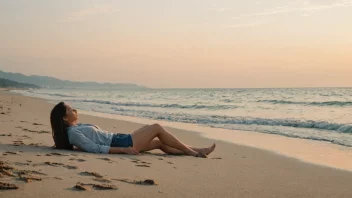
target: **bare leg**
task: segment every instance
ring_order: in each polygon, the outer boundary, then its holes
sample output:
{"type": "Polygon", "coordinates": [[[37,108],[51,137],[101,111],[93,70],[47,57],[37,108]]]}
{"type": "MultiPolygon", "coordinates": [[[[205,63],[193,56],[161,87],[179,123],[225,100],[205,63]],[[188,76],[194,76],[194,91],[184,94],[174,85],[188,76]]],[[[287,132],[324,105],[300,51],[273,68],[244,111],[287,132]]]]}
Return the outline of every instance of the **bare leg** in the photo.
{"type": "Polygon", "coordinates": [[[152,125],[146,125],[134,131],[133,133],[135,133],[139,131],[143,130],[151,126],[152,125]]]}
{"type": "MultiPolygon", "coordinates": [[[[177,149],[172,148],[166,145],[162,144],[160,140],[156,139],[154,139],[148,144],[146,148],[142,149],[142,152],[156,149],[160,149],[161,150],[165,153],[175,155],[184,155],[185,153],[177,149]]],[[[211,147],[205,148],[197,148],[188,146],[188,147],[197,152],[201,152],[207,155],[214,151],[216,145],[214,143],[211,147]]]]}
{"type": "MultiPolygon", "coordinates": [[[[133,142],[134,147],[137,151],[141,151],[149,145],[152,140],[156,137],[158,137],[161,143],[166,145],[172,148],[182,151],[184,154],[193,156],[197,156],[200,154],[188,147],[180,141],[174,136],[163,128],[163,127],[158,124],[154,124],[142,129],[138,129],[140,130],[135,131],[131,134],[133,142]]],[[[199,153],[203,155],[205,154],[201,153],[199,153]]]]}

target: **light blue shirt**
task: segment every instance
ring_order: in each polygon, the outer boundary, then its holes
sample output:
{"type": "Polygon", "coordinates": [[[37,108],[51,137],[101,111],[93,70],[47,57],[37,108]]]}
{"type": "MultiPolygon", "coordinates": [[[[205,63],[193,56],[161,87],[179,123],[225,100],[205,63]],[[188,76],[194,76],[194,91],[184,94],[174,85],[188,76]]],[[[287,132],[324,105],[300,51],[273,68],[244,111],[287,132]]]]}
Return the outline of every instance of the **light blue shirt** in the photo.
{"type": "Polygon", "coordinates": [[[110,147],[112,140],[113,134],[106,131],[102,129],[95,125],[87,124],[79,124],[77,125],[68,127],[68,131],[67,131],[70,144],[71,144],[87,152],[96,153],[102,153],[106,154],[109,153],[110,147]]]}

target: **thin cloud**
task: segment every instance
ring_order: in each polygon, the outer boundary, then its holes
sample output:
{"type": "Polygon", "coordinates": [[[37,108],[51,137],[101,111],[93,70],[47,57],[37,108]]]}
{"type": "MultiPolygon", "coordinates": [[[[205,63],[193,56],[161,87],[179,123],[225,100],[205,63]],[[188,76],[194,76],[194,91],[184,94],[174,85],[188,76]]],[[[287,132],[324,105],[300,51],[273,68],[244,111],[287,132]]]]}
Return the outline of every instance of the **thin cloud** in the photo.
{"type": "Polygon", "coordinates": [[[255,21],[257,22],[245,23],[235,24],[231,25],[227,25],[227,28],[243,28],[256,26],[265,24],[268,22],[262,21],[255,21]]]}
{"type": "Polygon", "coordinates": [[[220,7],[215,4],[213,4],[212,4],[210,9],[209,7],[209,10],[217,12],[222,12],[227,11],[232,9],[230,8],[220,7]]]}
{"type": "Polygon", "coordinates": [[[94,5],[94,6],[87,8],[82,9],[74,12],[70,14],[63,20],[61,21],[66,22],[74,22],[81,21],[88,17],[101,14],[110,14],[119,10],[110,5],[94,5]]]}
{"type": "Polygon", "coordinates": [[[352,6],[352,1],[350,0],[340,0],[342,1],[337,1],[333,3],[327,4],[313,4],[309,1],[300,1],[301,6],[297,7],[293,7],[286,6],[276,7],[272,9],[269,9],[265,11],[256,13],[246,14],[240,15],[232,18],[235,19],[246,18],[258,16],[268,16],[286,13],[301,12],[307,15],[307,12],[312,12],[330,9],[335,8],[352,6]]]}
{"type": "Polygon", "coordinates": [[[210,10],[212,10],[216,12],[223,12],[228,10],[232,10],[229,8],[210,8],[210,10]]]}

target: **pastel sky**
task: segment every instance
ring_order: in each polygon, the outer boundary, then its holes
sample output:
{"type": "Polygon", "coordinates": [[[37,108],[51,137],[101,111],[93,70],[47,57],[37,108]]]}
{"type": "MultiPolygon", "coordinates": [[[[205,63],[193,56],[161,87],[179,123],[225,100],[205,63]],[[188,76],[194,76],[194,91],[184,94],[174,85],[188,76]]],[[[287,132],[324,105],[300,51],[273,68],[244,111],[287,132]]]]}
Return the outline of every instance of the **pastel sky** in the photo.
{"type": "Polygon", "coordinates": [[[45,75],[67,80],[124,83],[131,83],[156,88],[226,88],[249,87],[311,87],[352,86],[352,0],[222,0],[109,0],[30,0],[0,0],[0,69],[9,72],[18,72],[28,75],[45,75]]]}

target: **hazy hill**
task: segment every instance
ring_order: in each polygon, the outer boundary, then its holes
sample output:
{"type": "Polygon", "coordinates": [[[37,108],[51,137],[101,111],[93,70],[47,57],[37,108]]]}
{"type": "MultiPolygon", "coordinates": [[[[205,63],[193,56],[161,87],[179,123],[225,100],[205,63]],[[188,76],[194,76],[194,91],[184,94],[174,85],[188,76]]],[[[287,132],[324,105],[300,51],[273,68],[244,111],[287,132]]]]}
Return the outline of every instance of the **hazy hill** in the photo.
{"type": "Polygon", "coordinates": [[[33,75],[29,76],[18,73],[5,72],[0,70],[0,78],[2,78],[18,82],[20,83],[24,83],[31,84],[39,86],[43,88],[68,88],[91,89],[144,89],[148,87],[146,87],[133,84],[121,83],[108,83],[86,82],[79,82],[63,80],[58,79],[53,77],[33,75]]]}
{"type": "Polygon", "coordinates": [[[0,79],[0,87],[5,88],[3,87],[8,88],[40,88],[39,86],[30,84],[22,83],[17,82],[1,78],[0,79]]]}

